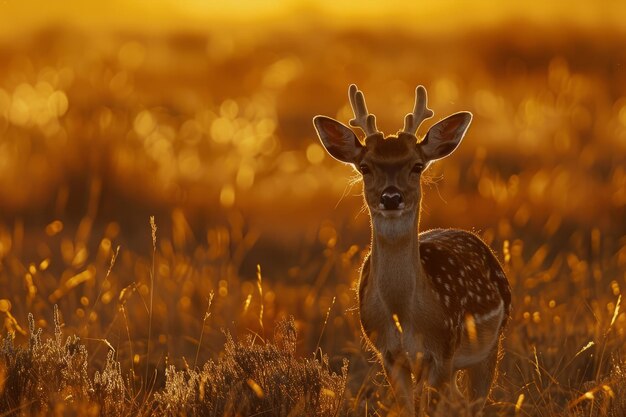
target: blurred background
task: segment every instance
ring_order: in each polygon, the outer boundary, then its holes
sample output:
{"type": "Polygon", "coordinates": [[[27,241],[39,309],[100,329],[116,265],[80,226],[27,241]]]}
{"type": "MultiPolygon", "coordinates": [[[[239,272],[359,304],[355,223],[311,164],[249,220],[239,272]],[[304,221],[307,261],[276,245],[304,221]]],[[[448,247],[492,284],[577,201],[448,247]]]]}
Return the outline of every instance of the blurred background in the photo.
{"type": "MultiPolygon", "coordinates": [[[[34,313],[39,326],[50,327],[52,304],[59,304],[64,323],[97,348],[106,339],[131,366],[143,366],[151,283],[154,279],[154,366],[163,366],[165,351],[172,357],[212,357],[222,347],[221,327],[270,334],[276,316],[295,314],[302,337],[299,349],[307,355],[320,345],[334,356],[359,356],[359,331],[353,315],[356,271],[369,243],[369,222],[352,169],[329,158],[320,146],[310,119],[320,113],[347,122],[351,116],[347,95],[348,84],[357,82],[384,133],[396,133],[413,104],[415,85],[426,85],[435,116],[421,128],[422,135],[433,122],[459,110],[473,111],[475,119],[460,149],[430,169],[421,227],[461,227],[479,232],[507,266],[519,299],[515,313],[523,325],[562,323],[533,313],[532,307],[548,301],[558,317],[574,294],[605,316],[613,312],[615,297],[626,283],[626,14],[624,1],[534,1],[495,5],[490,1],[387,2],[361,1],[321,2],[297,0],[212,2],[193,0],[66,2],[2,0],[0,6],[0,306],[7,330],[23,336],[28,311],[34,313]],[[153,214],[158,228],[154,247],[149,219],[153,214]],[[111,269],[111,258],[119,245],[119,255],[111,269]]],[[[626,314],[619,315],[622,336],[626,314]]]]}

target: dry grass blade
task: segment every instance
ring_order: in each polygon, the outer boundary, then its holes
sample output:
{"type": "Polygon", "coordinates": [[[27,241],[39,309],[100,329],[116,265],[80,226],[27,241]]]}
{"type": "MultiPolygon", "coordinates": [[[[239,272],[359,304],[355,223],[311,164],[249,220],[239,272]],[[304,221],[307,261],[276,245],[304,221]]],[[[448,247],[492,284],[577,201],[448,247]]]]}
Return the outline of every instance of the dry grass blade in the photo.
{"type": "Polygon", "coordinates": [[[619,312],[621,301],[621,293],[618,297],[614,310],[610,324],[608,329],[607,332],[608,333],[615,323],[616,320],[619,314],[619,312]]]}
{"type": "Polygon", "coordinates": [[[333,297],[331,304],[328,309],[325,317],[323,326],[314,351],[315,353],[319,349],[323,334],[326,327],[331,310],[335,303],[337,297],[333,297]]]}
{"type": "MultiPolygon", "coordinates": [[[[119,254],[120,246],[118,245],[113,253],[111,257],[110,263],[104,278],[101,284],[97,295],[87,314],[86,313],[87,322],[85,325],[86,329],[88,329],[88,321],[92,311],[94,311],[96,305],[97,305],[101,298],[105,284],[108,280],[115,264],[117,258],[119,254]]],[[[121,293],[120,296],[121,299],[121,293]]]]}
{"type": "Polygon", "coordinates": [[[518,397],[518,398],[515,404],[515,413],[516,415],[520,413],[522,409],[522,407],[525,397],[523,393],[521,393],[518,397]]]}
{"type": "Polygon", "coordinates": [[[152,330],[153,307],[155,278],[155,269],[157,229],[154,216],[150,216],[150,221],[152,240],[152,261],[150,271],[150,291],[149,312],[148,335],[146,351],[145,382],[146,388],[149,384],[150,355],[151,336],[152,330]]]}
{"type": "Polygon", "coordinates": [[[398,315],[394,313],[393,315],[392,313],[392,318],[395,326],[398,332],[402,335],[403,331],[398,315]]]}
{"type": "Polygon", "coordinates": [[[258,320],[263,334],[263,338],[265,338],[265,332],[263,320],[264,308],[264,302],[262,280],[261,268],[260,264],[257,264],[257,287],[259,294],[260,299],[259,316],[258,320]]]}
{"type": "Polygon", "coordinates": [[[616,302],[611,320],[609,325],[604,333],[602,343],[602,348],[599,357],[597,365],[596,380],[600,380],[600,376],[602,371],[603,371],[602,367],[605,355],[607,345],[608,341],[608,337],[611,331],[618,316],[621,302],[621,293],[616,302]]]}
{"type": "Polygon", "coordinates": [[[210,310],[212,303],[214,295],[214,292],[210,292],[207,308],[203,318],[201,331],[194,361],[194,368],[196,368],[199,354],[202,344],[203,337],[204,333],[204,329],[206,324],[206,322],[210,316],[210,310]]]}
{"type": "Polygon", "coordinates": [[[586,345],[581,348],[574,356],[574,358],[578,356],[593,346],[594,346],[594,342],[593,341],[589,341],[586,345]]]}

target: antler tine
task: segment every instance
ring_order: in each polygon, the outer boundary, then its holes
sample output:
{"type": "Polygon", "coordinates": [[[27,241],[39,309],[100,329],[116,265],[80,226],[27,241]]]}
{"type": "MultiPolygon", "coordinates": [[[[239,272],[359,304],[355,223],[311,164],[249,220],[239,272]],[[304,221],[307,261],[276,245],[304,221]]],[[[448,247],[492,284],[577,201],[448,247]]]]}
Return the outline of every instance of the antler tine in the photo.
{"type": "Polygon", "coordinates": [[[416,88],[415,106],[412,113],[406,115],[405,118],[404,127],[402,131],[411,134],[415,135],[419,127],[423,121],[433,116],[434,112],[427,107],[427,93],[425,88],[421,85],[416,88]]]}
{"type": "Polygon", "coordinates": [[[367,137],[378,132],[376,125],[375,117],[373,114],[369,114],[367,108],[364,97],[363,92],[358,90],[357,86],[355,84],[351,84],[349,88],[349,99],[355,117],[349,121],[350,126],[362,128],[367,137]]]}

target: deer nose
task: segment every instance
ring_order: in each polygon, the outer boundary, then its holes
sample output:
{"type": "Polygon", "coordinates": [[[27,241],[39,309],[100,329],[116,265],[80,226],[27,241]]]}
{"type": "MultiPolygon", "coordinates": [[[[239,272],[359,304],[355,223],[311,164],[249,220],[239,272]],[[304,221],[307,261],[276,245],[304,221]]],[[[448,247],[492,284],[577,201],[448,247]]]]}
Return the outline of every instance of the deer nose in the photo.
{"type": "Polygon", "coordinates": [[[403,201],[402,195],[399,190],[395,187],[387,187],[383,192],[381,196],[381,203],[385,210],[394,210],[398,209],[403,201]]]}

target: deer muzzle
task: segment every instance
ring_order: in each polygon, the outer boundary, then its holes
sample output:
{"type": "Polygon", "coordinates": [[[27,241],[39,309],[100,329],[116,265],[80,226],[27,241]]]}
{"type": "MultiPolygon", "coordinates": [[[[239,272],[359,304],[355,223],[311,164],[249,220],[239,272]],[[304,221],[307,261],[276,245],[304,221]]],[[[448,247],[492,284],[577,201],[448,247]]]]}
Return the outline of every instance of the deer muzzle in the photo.
{"type": "Polygon", "coordinates": [[[401,193],[399,189],[393,186],[385,188],[381,196],[380,203],[381,207],[385,210],[397,210],[403,208],[404,204],[403,198],[401,193]]]}

